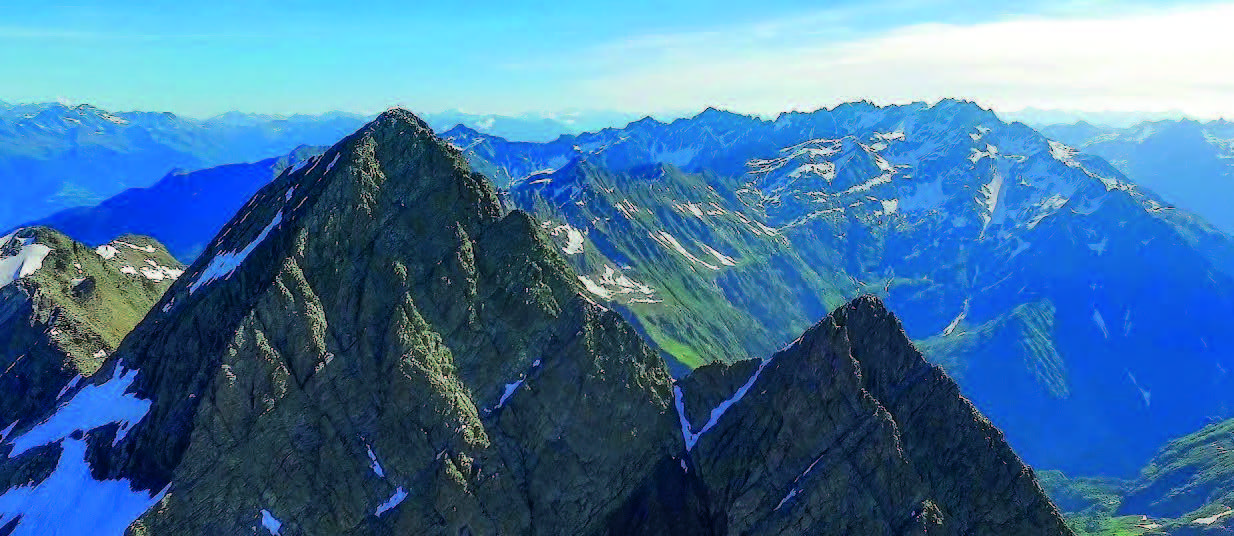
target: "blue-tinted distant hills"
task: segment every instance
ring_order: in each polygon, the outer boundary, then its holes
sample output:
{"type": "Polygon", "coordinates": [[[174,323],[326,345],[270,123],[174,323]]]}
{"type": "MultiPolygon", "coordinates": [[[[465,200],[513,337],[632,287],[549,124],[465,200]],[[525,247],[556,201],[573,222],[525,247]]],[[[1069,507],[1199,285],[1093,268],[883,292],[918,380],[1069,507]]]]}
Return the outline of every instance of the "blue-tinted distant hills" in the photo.
{"type": "Polygon", "coordinates": [[[1234,123],[1222,120],[1203,123],[1192,120],[1164,120],[1142,123],[1126,128],[1101,127],[1084,123],[1048,126],[1040,129],[1045,135],[1076,147],[1082,151],[1104,158],[1135,182],[1155,191],[1168,201],[1202,216],[1226,233],[1234,233],[1234,159],[1234,123]]]}
{"type": "Polygon", "coordinates": [[[313,116],[284,117],[227,115],[205,120],[187,118],[168,113],[144,112],[111,112],[87,105],[69,106],[57,103],[0,106],[0,183],[9,186],[0,198],[0,227],[7,228],[69,207],[93,205],[128,188],[148,186],[173,170],[193,170],[239,162],[250,162],[286,153],[302,144],[329,144],[363,124],[363,116],[336,113],[313,116]]]}
{"type": "MultiPolygon", "coordinates": [[[[0,199],[0,228],[7,228],[69,208],[94,205],[129,188],[147,187],[172,171],[185,172],[241,162],[255,162],[291,151],[301,145],[329,145],[364,124],[371,116],[340,112],[285,116],[230,112],[206,119],[194,119],[161,112],[112,112],[88,105],[67,105],[58,103],[14,104],[0,102],[0,184],[12,185],[0,199]]],[[[548,141],[563,135],[623,124],[631,117],[615,112],[580,112],[507,116],[450,111],[424,116],[438,132],[463,124],[479,131],[515,140],[548,141]]]]}
{"type": "Polygon", "coordinates": [[[159,237],[172,255],[186,263],[191,263],[214,235],[254,193],[284,170],[320,153],[322,147],[303,146],[283,157],[270,158],[251,163],[230,164],[191,172],[173,172],[149,187],[129,189],[97,205],[67,209],[31,223],[50,226],[92,246],[109,242],[108,235],[135,234],[159,237]]]}

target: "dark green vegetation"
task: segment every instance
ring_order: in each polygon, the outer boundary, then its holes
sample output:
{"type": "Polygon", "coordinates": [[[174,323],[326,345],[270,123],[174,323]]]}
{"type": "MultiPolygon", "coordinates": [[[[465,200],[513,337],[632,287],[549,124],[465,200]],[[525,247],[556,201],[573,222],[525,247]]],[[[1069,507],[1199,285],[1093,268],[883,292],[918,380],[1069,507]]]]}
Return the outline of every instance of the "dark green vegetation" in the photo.
{"type": "MultiPolygon", "coordinates": [[[[927,363],[880,301],[866,297],[840,307],[768,361],[705,365],[675,384],[665,363],[620,315],[596,303],[544,226],[523,212],[505,210],[494,187],[410,113],[393,109],[294,173],[287,171],[249,201],[100,369],[136,368],[136,392],[152,401],[148,414],[111,448],[114,425],[86,431],[94,477],[127,478],[140,489],[170,490],[130,531],[136,534],[228,534],[257,532],[263,516],[277,517],[282,535],[321,534],[871,534],[1070,535],[1030,471],[940,369],[927,363]]],[[[35,455],[45,462],[61,454],[46,448],[35,455]]]]}
{"type": "Polygon", "coordinates": [[[157,242],[149,238],[126,235],[96,249],[74,241],[51,229],[38,227],[23,229],[0,239],[0,263],[36,248],[48,248],[40,268],[9,284],[6,279],[0,293],[0,390],[7,395],[0,398],[0,422],[26,424],[52,406],[67,385],[76,377],[93,375],[173,282],[183,267],[157,242]]]}
{"type": "Polygon", "coordinates": [[[679,374],[724,355],[726,360],[767,355],[780,348],[813,322],[855,294],[855,284],[831,271],[818,269],[791,248],[785,238],[746,216],[746,208],[732,195],[721,195],[722,182],[716,176],[687,174],[670,165],[654,165],[619,174],[580,160],[543,179],[535,179],[510,192],[513,203],[536,216],[594,297],[621,308],[667,355],[679,374]]]}
{"type": "Polygon", "coordinates": [[[1234,533],[1234,452],[1234,420],[1210,425],[1194,433],[1169,442],[1143,469],[1137,478],[1126,480],[1106,478],[1068,478],[1056,471],[1039,473],[1042,485],[1061,510],[1066,513],[1070,526],[1079,534],[1108,535],[1130,534],[1209,535],[1226,535],[1234,533]]]}

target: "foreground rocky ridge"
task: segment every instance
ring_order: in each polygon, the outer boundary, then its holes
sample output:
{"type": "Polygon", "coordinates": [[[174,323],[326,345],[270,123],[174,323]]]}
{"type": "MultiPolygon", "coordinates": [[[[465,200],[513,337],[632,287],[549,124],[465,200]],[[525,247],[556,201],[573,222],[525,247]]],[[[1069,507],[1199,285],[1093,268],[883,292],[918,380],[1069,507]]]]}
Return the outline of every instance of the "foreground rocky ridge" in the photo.
{"type": "Polygon", "coordinates": [[[939,369],[925,363],[880,301],[866,298],[840,309],[769,361],[705,367],[674,385],[664,362],[618,314],[594,303],[539,225],[523,212],[505,212],[492,185],[410,113],[394,109],[304,166],[287,172],[256,194],[91,380],[68,393],[56,414],[6,442],[19,447],[0,468],[12,484],[0,497],[0,521],[20,535],[69,526],[46,496],[72,497],[99,533],[172,534],[240,533],[317,534],[846,534],[1070,534],[1026,468],[939,369]],[[87,401],[124,410],[106,414],[74,411],[87,401]]]}

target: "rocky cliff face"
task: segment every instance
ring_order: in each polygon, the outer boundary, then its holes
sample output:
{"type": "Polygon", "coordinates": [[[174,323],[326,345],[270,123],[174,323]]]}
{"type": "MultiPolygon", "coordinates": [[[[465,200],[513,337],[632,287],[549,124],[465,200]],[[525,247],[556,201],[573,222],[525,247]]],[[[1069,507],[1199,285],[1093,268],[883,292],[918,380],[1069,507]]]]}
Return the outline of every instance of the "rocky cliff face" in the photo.
{"type": "Polygon", "coordinates": [[[307,165],[284,173],[249,202],[91,380],[70,391],[56,413],[6,442],[14,447],[0,471],[12,483],[0,499],[0,522],[19,533],[72,529],[115,534],[538,534],[1070,534],[1025,467],[940,370],[925,363],[881,303],[867,298],[842,308],[772,359],[706,367],[675,384],[664,362],[618,314],[594,303],[540,225],[524,213],[504,211],[493,187],[413,115],[393,109],[307,165]],[[98,512],[88,529],[63,518],[48,496],[73,497],[83,512],[98,512]]]}
{"type": "Polygon", "coordinates": [[[662,362],[617,315],[582,298],[578,284],[524,213],[503,213],[493,188],[409,113],[389,112],[309,165],[263,190],[233,221],[167,300],[171,312],[138,328],[120,357],[142,371],[139,390],[154,399],[146,421],[122,443],[115,471],[155,490],[174,482],[165,502],[139,522],[152,533],[228,533],[255,526],[264,511],[281,523],[282,534],[336,534],[350,531],[440,533],[594,532],[650,470],[677,448],[668,376],[662,362]],[[233,268],[236,250],[248,257],[233,268]]]}
{"type": "Polygon", "coordinates": [[[938,368],[925,362],[907,339],[898,321],[875,298],[863,297],[837,310],[785,349],[759,364],[711,365],[699,369],[676,386],[689,465],[702,481],[708,518],[721,534],[1065,534],[1069,533],[1036,482],[1031,470],[1023,465],[1002,439],[1002,434],[961,397],[955,384],[938,368]],[[718,402],[716,393],[733,393],[718,402]]]}

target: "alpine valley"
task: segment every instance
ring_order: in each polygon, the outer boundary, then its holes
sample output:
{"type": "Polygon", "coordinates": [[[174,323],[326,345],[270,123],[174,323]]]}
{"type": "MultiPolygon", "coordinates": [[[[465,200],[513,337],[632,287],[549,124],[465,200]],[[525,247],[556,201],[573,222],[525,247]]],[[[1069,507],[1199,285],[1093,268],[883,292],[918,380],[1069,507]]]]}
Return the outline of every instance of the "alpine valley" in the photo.
{"type": "Polygon", "coordinates": [[[0,478],[0,534],[919,534],[1234,534],[1227,457],[1205,454],[1231,444],[1234,391],[1234,238],[1125,176],[1104,160],[963,100],[895,106],[859,102],[767,120],[713,109],[667,123],[652,119],[541,142],[512,141],[459,125],[438,134],[410,112],[394,108],[331,146],[274,149],[269,159],[175,174],[94,205],[33,219],[0,241],[0,336],[6,343],[0,478]]]}

